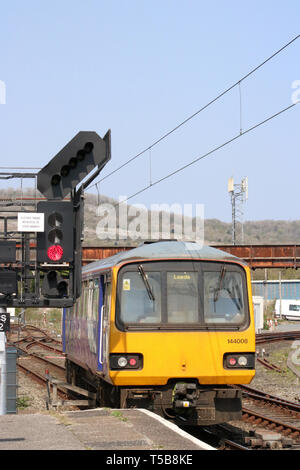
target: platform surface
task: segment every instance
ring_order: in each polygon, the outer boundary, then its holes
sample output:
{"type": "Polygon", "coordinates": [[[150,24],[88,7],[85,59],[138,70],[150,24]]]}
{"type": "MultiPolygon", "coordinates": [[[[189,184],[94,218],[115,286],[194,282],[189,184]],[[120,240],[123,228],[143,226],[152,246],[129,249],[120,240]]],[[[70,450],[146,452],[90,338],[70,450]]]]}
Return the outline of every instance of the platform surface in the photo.
{"type": "Polygon", "coordinates": [[[124,451],[133,450],[193,450],[213,450],[213,448],[186,433],[173,424],[146,410],[136,409],[126,409],[118,410],[99,408],[94,410],[61,412],[48,412],[37,414],[21,414],[0,416],[0,450],[103,450],[107,451],[116,450],[124,451]]]}

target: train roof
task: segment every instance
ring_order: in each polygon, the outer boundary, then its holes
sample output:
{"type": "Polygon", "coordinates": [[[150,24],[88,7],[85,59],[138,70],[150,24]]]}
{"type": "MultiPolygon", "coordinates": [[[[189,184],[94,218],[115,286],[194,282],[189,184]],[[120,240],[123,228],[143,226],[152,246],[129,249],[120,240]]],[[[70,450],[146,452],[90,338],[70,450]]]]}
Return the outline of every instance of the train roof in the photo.
{"type": "Polygon", "coordinates": [[[162,242],[145,243],[131,250],[123,251],[105,259],[90,263],[81,269],[83,274],[89,272],[90,270],[103,269],[122,264],[127,261],[159,259],[184,259],[188,260],[195,259],[211,259],[219,261],[235,261],[247,265],[245,261],[231,254],[206,245],[200,245],[196,242],[174,241],[160,241],[162,242]]]}

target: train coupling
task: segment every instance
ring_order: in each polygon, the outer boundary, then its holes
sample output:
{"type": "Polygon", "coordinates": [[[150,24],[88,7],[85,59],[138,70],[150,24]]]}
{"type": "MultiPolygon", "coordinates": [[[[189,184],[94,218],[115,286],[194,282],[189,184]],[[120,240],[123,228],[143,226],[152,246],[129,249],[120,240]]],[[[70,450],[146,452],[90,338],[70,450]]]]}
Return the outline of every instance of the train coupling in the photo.
{"type": "Polygon", "coordinates": [[[196,408],[197,398],[197,388],[196,384],[192,383],[177,383],[173,390],[173,406],[175,409],[184,408],[196,408]]]}

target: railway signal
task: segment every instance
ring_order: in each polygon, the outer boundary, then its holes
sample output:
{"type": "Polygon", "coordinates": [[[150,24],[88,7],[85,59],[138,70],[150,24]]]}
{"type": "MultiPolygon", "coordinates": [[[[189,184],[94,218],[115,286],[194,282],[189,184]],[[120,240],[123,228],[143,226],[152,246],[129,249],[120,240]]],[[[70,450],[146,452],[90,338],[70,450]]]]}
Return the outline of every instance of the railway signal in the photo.
{"type": "Polygon", "coordinates": [[[42,289],[42,293],[45,297],[50,298],[64,298],[68,297],[69,291],[69,280],[64,278],[59,272],[54,270],[49,270],[45,275],[43,280],[42,289]]]}
{"type": "Polygon", "coordinates": [[[37,181],[37,187],[47,200],[36,203],[35,197],[22,200],[0,201],[0,217],[3,222],[3,231],[0,231],[0,308],[13,307],[25,308],[30,307],[71,307],[81,294],[81,277],[84,206],[84,191],[97,176],[111,157],[110,129],[102,139],[96,132],[81,131],[38,173],[0,173],[0,179],[22,178],[31,178],[37,181]],[[7,205],[15,207],[11,215],[7,215],[7,205]]]}
{"type": "Polygon", "coordinates": [[[47,199],[54,200],[62,199],[73,191],[81,181],[91,173],[91,171],[98,167],[98,174],[110,158],[110,129],[106,134],[103,139],[95,132],[85,131],[80,132],[37,174],[37,188],[47,199]]]}
{"type": "Polygon", "coordinates": [[[37,262],[52,263],[60,264],[73,261],[74,257],[74,236],[73,211],[74,213],[73,204],[71,201],[42,201],[37,204],[37,211],[44,214],[44,232],[37,232],[37,262]]]}

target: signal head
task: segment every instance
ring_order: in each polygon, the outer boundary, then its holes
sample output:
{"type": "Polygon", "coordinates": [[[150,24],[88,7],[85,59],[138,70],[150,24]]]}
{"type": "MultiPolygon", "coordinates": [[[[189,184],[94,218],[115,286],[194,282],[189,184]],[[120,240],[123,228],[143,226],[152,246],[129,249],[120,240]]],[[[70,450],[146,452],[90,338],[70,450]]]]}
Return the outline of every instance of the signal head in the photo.
{"type": "Polygon", "coordinates": [[[48,257],[50,260],[51,261],[59,261],[62,259],[63,255],[63,249],[61,245],[52,245],[48,248],[47,253],[48,257]]]}
{"type": "Polygon", "coordinates": [[[110,130],[103,139],[96,132],[81,131],[38,173],[37,182],[37,187],[41,193],[49,199],[62,199],[67,195],[97,166],[103,168],[110,158],[110,130]]]}

